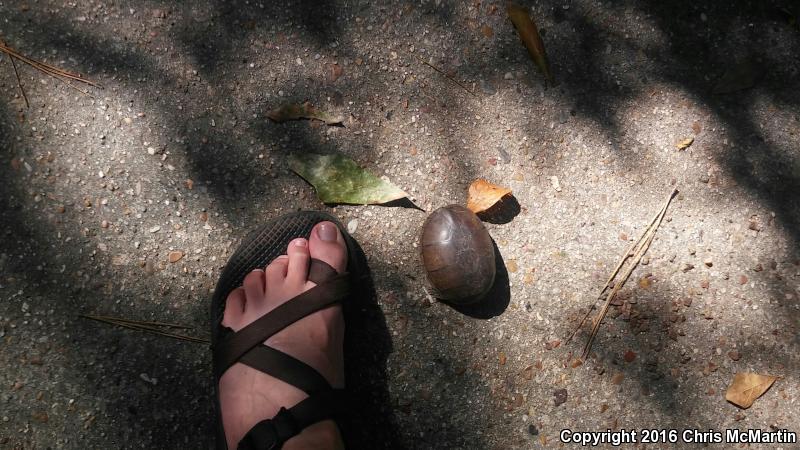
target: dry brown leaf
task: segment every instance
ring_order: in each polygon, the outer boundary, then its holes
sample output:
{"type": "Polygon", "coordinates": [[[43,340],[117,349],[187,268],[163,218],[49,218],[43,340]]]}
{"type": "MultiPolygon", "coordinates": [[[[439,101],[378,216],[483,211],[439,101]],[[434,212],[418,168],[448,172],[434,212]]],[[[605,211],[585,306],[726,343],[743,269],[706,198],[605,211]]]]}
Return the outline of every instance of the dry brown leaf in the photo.
{"type": "Polygon", "coordinates": [[[467,208],[476,214],[486,211],[504,198],[513,192],[509,189],[497,186],[483,179],[478,179],[471,184],[468,190],[467,208]]]}
{"type": "Polygon", "coordinates": [[[544,46],[537,28],[530,16],[527,9],[521,6],[512,3],[508,3],[507,10],[509,18],[516,28],[522,41],[526,47],[530,56],[541,71],[550,83],[554,82],[549,66],[544,46]]]}
{"type": "Polygon", "coordinates": [[[688,138],[683,140],[676,144],[676,148],[680,151],[682,151],[686,149],[692,145],[694,141],[694,138],[688,138]]]}
{"type": "Polygon", "coordinates": [[[726,393],[726,400],[741,408],[746,409],[750,407],[755,400],[765,393],[778,378],[773,376],[750,373],[740,373],[735,374],[734,378],[726,393]]]}
{"type": "Polygon", "coordinates": [[[489,38],[493,36],[494,32],[491,26],[487,25],[482,25],[481,30],[482,34],[486,37],[489,38]]]}

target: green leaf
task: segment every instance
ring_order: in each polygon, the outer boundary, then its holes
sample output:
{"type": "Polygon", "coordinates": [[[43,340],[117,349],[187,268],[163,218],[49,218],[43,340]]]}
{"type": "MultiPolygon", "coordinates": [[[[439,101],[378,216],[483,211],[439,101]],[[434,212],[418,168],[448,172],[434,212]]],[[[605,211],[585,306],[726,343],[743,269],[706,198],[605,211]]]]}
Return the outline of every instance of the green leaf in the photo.
{"type": "Polygon", "coordinates": [[[329,125],[343,124],[344,120],[342,116],[332,114],[318,110],[308,102],[301,104],[285,104],[278,108],[271,111],[267,114],[268,118],[278,123],[282,123],[290,120],[309,119],[313,119],[322,121],[329,125]]]}
{"type": "Polygon", "coordinates": [[[364,204],[381,204],[407,197],[407,193],[390,183],[375,176],[358,166],[356,162],[340,154],[325,155],[309,153],[290,156],[289,162],[290,168],[296,173],[315,187],[318,197],[325,203],[364,204]]]}

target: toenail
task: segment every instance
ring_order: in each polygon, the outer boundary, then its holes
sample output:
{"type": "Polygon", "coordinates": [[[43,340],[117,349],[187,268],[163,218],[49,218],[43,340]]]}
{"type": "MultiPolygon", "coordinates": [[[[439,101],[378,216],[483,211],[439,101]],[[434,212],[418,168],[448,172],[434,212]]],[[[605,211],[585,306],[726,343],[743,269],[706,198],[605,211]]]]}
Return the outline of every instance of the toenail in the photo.
{"type": "Polygon", "coordinates": [[[337,231],[334,225],[329,223],[324,223],[319,226],[318,230],[318,234],[321,240],[326,241],[336,241],[336,237],[337,231]]]}
{"type": "Polygon", "coordinates": [[[277,257],[276,260],[281,260],[288,259],[288,255],[281,255],[277,257]]]}
{"type": "Polygon", "coordinates": [[[307,241],[304,239],[297,239],[294,241],[294,245],[300,247],[306,247],[307,245],[307,241]]]}

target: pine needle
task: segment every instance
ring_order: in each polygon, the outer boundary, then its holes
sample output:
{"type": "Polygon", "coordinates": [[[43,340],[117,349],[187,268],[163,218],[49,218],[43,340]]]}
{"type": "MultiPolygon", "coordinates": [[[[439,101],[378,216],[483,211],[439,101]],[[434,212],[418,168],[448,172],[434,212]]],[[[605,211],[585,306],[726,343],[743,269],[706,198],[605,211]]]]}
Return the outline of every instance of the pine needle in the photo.
{"type": "MultiPolygon", "coordinates": [[[[65,83],[68,86],[87,96],[93,97],[89,92],[85,91],[70,83],[70,80],[87,84],[102,89],[101,85],[85,78],[80,74],[64,70],[46,63],[41,62],[26,56],[12,48],[7,46],[4,42],[0,40],[0,52],[8,55],[12,61],[16,74],[17,70],[14,59],[17,59],[24,63],[29,65],[37,70],[65,83]]],[[[19,82],[19,74],[17,73],[18,84],[22,90],[21,82],[19,82]]],[[[25,99],[27,105],[27,96],[25,99]]],[[[25,95],[23,89],[23,97],[25,95]]]]}
{"type": "Polygon", "coordinates": [[[413,57],[423,64],[428,66],[449,80],[456,85],[464,90],[471,95],[477,97],[477,95],[457,80],[432,64],[415,55],[412,54],[413,57]]]}
{"type": "Polygon", "coordinates": [[[29,102],[22,84],[16,64],[13,57],[9,57],[9,59],[12,65],[17,80],[18,86],[21,92],[21,93],[26,105],[26,109],[30,107],[29,102]]]}
{"type": "Polygon", "coordinates": [[[128,319],[105,316],[87,315],[79,315],[81,317],[125,328],[140,331],[146,332],[175,339],[198,343],[209,343],[209,339],[201,338],[165,331],[161,328],[193,329],[187,326],[160,322],[146,321],[139,321],[128,319]]]}
{"type": "MultiPolygon", "coordinates": [[[[671,201],[679,191],[673,190],[668,197],[663,207],[653,219],[645,231],[639,238],[625,253],[596,298],[595,304],[605,296],[605,302],[600,312],[594,320],[590,336],[583,350],[582,359],[586,359],[591,349],[592,344],[615,296],[622,288],[648,249],[663,218],[671,201]],[[630,263],[623,273],[619,281],[613,282],[629,258],[630,263]]],[[[567,341],[571,340],[581,328],[594,308],[594,303],[586,315],[567,341]]]]}

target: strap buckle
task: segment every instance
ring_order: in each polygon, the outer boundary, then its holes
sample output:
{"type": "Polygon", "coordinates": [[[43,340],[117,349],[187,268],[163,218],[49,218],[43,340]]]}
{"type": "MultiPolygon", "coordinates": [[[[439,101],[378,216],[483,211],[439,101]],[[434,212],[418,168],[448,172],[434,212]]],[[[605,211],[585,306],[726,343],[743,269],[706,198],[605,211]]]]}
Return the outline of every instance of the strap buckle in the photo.
{"type": "Polygon", "coordinates": [[[271,419],[264,420],[258,423],[252,428],[248,432],[239,443],[237,447],[238,450],[276,450],[281,448],[286,441],[300,432],[293,416],[286,408],[282,407],[276,415],[271,419]]]}

